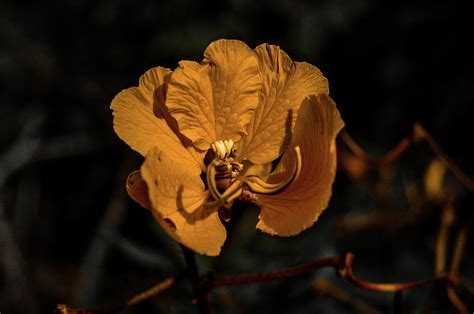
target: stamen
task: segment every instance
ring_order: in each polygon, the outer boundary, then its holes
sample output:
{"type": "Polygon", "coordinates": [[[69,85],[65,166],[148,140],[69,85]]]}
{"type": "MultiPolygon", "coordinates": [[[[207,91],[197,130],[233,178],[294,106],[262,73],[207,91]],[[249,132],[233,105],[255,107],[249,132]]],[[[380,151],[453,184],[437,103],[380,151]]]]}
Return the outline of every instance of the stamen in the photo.
{"type": "Polygon", "coordinates": [[[205,209],[206,208],[218,208],[222,206],[228,206],[236,199],[242,194],[244,183],[240,180],[235,180],[226,190],[223,194],[220,194],[220,197],[214,201],[208,202],[204,204],[205,209]]]}
{"type": "Polygon", "coordinates": [[[222,195],[221,194],[218,190],[217,184],[215,178],[216,173],[216,169],[215,168],[217,163],[217,159],[215,159],[207,166],[206,175],[206,179],[209,190],[214,200],[218,200],[221,199],[222,195]]]}
{"type": "Polygon", "coordinates": [[[293,183],[299,176],[301,172],[302,165],[302,161],[301,154],[299,146],[297,146],[293,149],[296,155],[296,162],[291,175],[288,179],[282,182],[274,184],[263,181],[260,177],[256,176],[246,176],[245,181],[249,191],[259,194],[272,195],[281,193],[285,189],[293,183]]]}

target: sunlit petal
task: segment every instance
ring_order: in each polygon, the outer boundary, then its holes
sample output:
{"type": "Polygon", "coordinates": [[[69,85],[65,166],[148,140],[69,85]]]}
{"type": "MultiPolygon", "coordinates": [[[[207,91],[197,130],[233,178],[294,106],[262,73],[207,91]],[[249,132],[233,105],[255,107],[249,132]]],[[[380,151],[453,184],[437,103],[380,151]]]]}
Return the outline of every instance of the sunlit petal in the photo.
{"type": "MultiPolygon", "coordinates": [[[[152,147],[157,147],[161,150],[169,154],[181,156],[184,162],[191,163],[197,165],[199,164],[195,157],[189,151],[184,145],[177,134],[172,130],[165,119],[158,114],[154,114],[153,109],[155,98],[155,92],[164,88],[166,77],[170,74],[170,70],[160,67],[156,67],[149,70],[140,78],[138,87],[134,87],[121,91],[113,100],[111,106],[114,117],[114,129],[120,138],[143,156],[145,156],[152,147]]],[[[194,150],[193,146],[188,148],[194,150]]]]}
{"type": "MultiPolygon", "coordinates": [[[[336,171],[336,154],[335,139],[337,134],[344,125],[333,101],[325,93],[318,96],[310,96],[303,104],[299,110],[291,146],[300,146],[302,158],[302,170],[297,180],[279,195],[259,195],[259,202],[261,209],[260,220],[256,227],[265,232],[282,236],[289,236],[297,234],[312,225],[327,206],[332,192],[332,186],[336,171]]],[[[280,181],[287,173],[283,171],[292,167],[294,155],[288,150],[277,169],[277,174],[271,176],[269,180],[280,181]]]]}
{"type": "Polygon", "coordinates": [[[291,140],[292,131],[298,110],[304,99],[311,94],[329,93],[327,80],[317,68],[307,63],[301,62],[293,62],[288,55],[277,46],[264,44],[259,46],[254,50],[258,58],[263,82],[262,89],[259,95],[259,103],[247,128],[248,135],[244,137],[238,146],[238,152],[240,159],[248,159],[254,163],[260,164],[269,162],[274,160],[286,150],[291,140]]]}
{"type": "Polygon", "coordinates": [[[141,172],[149,190],[149,195],[154,215],[170,236],[180,243],[199,253],[213,256],[218,255],[226,237],[226,231],[219,218],[216,208],[205,208],[204,204],[208,198],[208,194],[200,177],[201,169],[181,162],[178,156],[170,156],[153,148],[147,155],[144,163],[141,168],[141,172]]]}
{"type": "Polygon", "coordinates": [[[211,143],[218,140],[231,139],[236,142],[241,138],[258,102],[258,93],[261,83],[258,62],[252,50],[242,42],[235,40],[219,40],[210,44],[204,53],[205,58],[201,64],[189,61],[182,61],[172,75],[169,84],[166,103],[170,113],[176,120],[179,126],[180,132],[190,139],[196,147],[202,150],[208,149],[211,143]]]}

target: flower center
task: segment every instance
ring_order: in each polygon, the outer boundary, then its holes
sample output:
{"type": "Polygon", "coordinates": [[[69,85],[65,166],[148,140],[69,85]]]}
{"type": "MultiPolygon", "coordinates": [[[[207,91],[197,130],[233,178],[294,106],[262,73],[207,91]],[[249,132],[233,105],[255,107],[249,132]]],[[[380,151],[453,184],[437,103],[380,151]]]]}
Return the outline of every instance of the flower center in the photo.
{"type": "Polygon", "coordinates": [[[240,163],[235,161],[236,148],[232,140],[221,140],[213,143],[211,147],[214,153],[215,157],[212,163],[214,170],[213,178],[218,191],[221,193],[225,191],[238,176],[243,169],[243,165],[240,163]]]}
{"type": "Polygon", "coordinates": [[[240,175],[244,167],[241,163],[235,161],[236,153],[236,148],[232,140],[219,140],[211,144],[211,148],[214,154],[213,160],[208,164],[206,172],[206,179],[209,190],[212,199],[205,205],[209,208],[218,208],[221,218],[227,221],[230,217],[230,210],[234,200],[238,198],[243,201],[252,202],[257,202],[257,198],[256,194],[279,194],[296,180],[300,173],[302,164],[301,155],[299,146],[293,148],[296,155],[296,162],[290,174],[287,179],[277,183],[268,183],[258,176],[254,175],[249,175],[244,177],[240,175]]]}

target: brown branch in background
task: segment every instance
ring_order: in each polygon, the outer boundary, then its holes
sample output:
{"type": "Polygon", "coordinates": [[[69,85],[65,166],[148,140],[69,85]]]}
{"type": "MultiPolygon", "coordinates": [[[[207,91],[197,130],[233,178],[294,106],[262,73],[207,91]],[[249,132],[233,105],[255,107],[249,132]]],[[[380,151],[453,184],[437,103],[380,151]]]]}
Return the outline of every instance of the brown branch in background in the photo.
{"type": "Polygon", "coordinates": [[[470,314],[469,310],[467,308],[463,303],[456,293],[453,287],[448,285],[446,289],[448,290],[446,292],[448,297],[453,305],[460,314],[470,314]]]}
{"type": "Polygon", "coordinates": [[[348,306],[358,313],[363,314],[382,314],[382,312],[372,307],[371,305],[360,300],[351,295],[342,289],[333,284],[326,279],[322,277],[317,277],[313,282],[313,288],[317,294],[326,295],[348,306]]]}
{"type": "Polygon", "coordinates": [[[127,300],[118,304],[102,309],[76,309],[70,308],[64,304],[58,304],[56,308],[56,313],[61,314],[101,314],[116,313],[131,307],[143,301],[151,298],[156,296],[171,287],[175,282],[175,278],[169,277],[147,290],[134,296],[127,300]]]}
{"type": "MultiPolygon", "coordinates": [[[[459,268],[463,255],[465,247],[467,236],[468,229],[466,224],[458,231],[455,246],[450,265],[449,272],[454,276],[458,276],[458,272],[459,268]]],[[[458,296],[452,284],[448,284],[446,288],[446,292],[449,299],[458,312],[462,314],[468,314],[470,313],[467,308],[462,301],[458,296]]]]}
{"type": "Polygon", "coordinates": [[[404,283],[374,283],[362,280],[354,275],[352,267],[355,256],[351,253],[348,253],[343,256],[338,256],[316,261],[298,266],[277,271],[252,274],[235,276],[217,277],[210,281],[208,285],[211,289],[217,287],[238,285],[272,280],[293,277],[305,274],[324,267],[334,267],[341,278],[347,278],[349,282],[361,288],[368,290],[382,292],[395,292],[414,288],[438,281],[444,281],[454,285],[457,281],[449,273],[439,274],[431,278],[404,283]]]}
{"type": "Polygon", "coordinates": [[[370,166],[382,166],[393,162],[399,158],[413,143],[417,143],[425,140],[441,161],[453,174],[466,189],[471,192],[474,192],[474,181],[469,177],[452,161],[451,161],[443,151],[440,146],[428,132],[424,129],[420,123],[415,123],[413,129],[412,134],[405,137],[393,148],[385,155],[377,158],[369,155],[353,140],[345,129],[341,131],[341,138],[353,154],[370,166]]]}
{"type": "Polygon", "coordinates": [[[441,214],[441,218],[440,225],[436,242],[435,251],[435,273],[440,273],[446,271],[446,254],[448,239],[449,232],[455,220],[455,215],[454,210],[451,203],[445,205],[441,214]]]}
{"type": "Polygon", "coordinates": [[[211,289],[224,286],[231,286],[251,283],[268,281],[278,279],[288,278],[303,275],[321,268],[328,267],[333,267],[337,269],[344,263],[344,258],[339,256],[315,261],[294,267],[276,271],[243,275],[231,276],[215,277],[209,284],[209,288],[211,289]]]}
{"type": "MultiPolygon", "coordinates": [[[[440,161],[469,192],[474,192],[474,181],[469,177],[451,160],[447,156],[436,141],[419,123],[414,123],[412,134],[402,139],[395,147],[382,157],[376,158],[369,155],[352,139],[346,131],[341,132],[342,139],[358,160],[346,154],[342,154],[341,167],[351,176],[359,180],[363,180],[368,166],[375,166],[379,167],[393,162],[397,159],[413,144],[425,141],[440,161]]],[[[465,247],[467,227],[465,226],[459,231],[449,269],[446,269],[448,238],[455,219],[455,211],[452,205],[452,197],[447,199],[443,209],[435,249],[435,271],[438,275],[434,277],[444,281],[447,296],[459,313],[469,313],[466,307],[456,293],[454,281],[465,282],[462,278],[458,278],[458,269],[465,247]]],[[[407,284],[368,284],[360,281],[351,274],[352,269],[348,268],[348,279],[356,285],[362,285],[366,289],[372,289],[387,292],[391,290],[400,291],[408,287],[414,287],[427,282],[425,281],[414,282],[407,284]]],[[[364,219],[371,216],[365,216],[359,219],[366,225],[387,221],[374,212],[372,220],[364,219]]],[[[437,186],[431,188],[437,190],[441,187],[444,173],[442,168],[437,168],[437,186]]],[[[401,295],[400,300],[394,299],[394,312],[398,311],[396,303],[401,304],[401,295]]],[[[409,221],[413,218],[410,211],[403,219],[409,221]]],[[[435,192],[428,196],[439,196],[439,191],[435,192]]]]}
{"type": "Polygon", "coordinates": [[[465,187],[469,192],[474,192],[474,181],[469,177],[453,162],[449,159],[440,146],[428,132],[424,129],[420,123],[415,123],[413,130],[413,136],[415,141],[419,141],[423,140],[427,142],[430,146],[434,152],[440,159],[443,163],[453,174],[465,187]]]}
{"type": "MultiPolygon", "coordinates": [[[[348,253],[342,256],[338,256],[315,261],[294,267],[276,271],[242,275],[207,278],[199,274],[195,258],[194,253],[183,246],[183,253],[185,257],[188,269],[188,275],[192,281],[193,289],[196,295],[196,302],[201,313],[211,313],[211,311],[208,295],[211,290],[219,287],[240,285],[293,277],[303,275],[325,267],[333,267],[341,278],[345,278],[354,285],[366,290],[381,292],[395,292],[410,289],[437,282],[444,282],[451,286],[455,286],[458,280],[453,274],[449,273],[439,274],[431,278],[404,283],[374,283],[362,280],[354,275],[352,267],[354,259],[354,254],[348,253]]],[[[154,287],[115,306],[100,310],[99,309],[81,310],[72,309],[63,304],[57,305],[57,313],[64,314],[96,314],[113,313],[127,308],[145,300],[155,296],[168,288],[174,283],[175,279],[169,278],[154,287]]]]}
{"type": "MultiPolygon", "coordinates": [[[[455,221],[455,211],[450,202],[444,208],[441,216],[440,227],[436,244],[435,255],[435,269],[436,273],[440,273],[446,271],[446,254],[449,232],[455,221]]],[[[452,258],[449,269],[449,273],[453,276],[458,276],[458,269],[464,252],[467,229],[465,225],[458,233],[452,258]]],[[[452,284],[448,283],[446,286],[446,294],[453,305],[459,313],[464,314],[470,313],[469,312],[466,307],[458,296],[452,284]]]]}
{"type": "Polygon", "coordinates": [[[454,252],[452,257],[449,271],[453,273],[457,274],[464,253],[464,249],[466,244],[468,229],[467,225],[464,225],[458,232],[455,244],[454,252]]]}
{"type": "Polygon", "coordinates": [[[370,165],[379,166],[385,165],[391,163],[400,157],[409,147],[413,142],[413,140],[411,136],[404,138],[393,148],[389,152],[383,156],[379,158],[373,157],[366,153],[352,138],[349,134],[345,128],[340,133],[341,137],[344,142],[355,155],[370,165]]]}
{"type": "Polygon", "coordinates": [[[352,269],[352,265],[355,257],[352,253],[348,253],[345,258],[345,266],[343,275],[353,284],[364,289],[369,290],[381,292],[395,292],[403,290],[406,290],[422,286],[438,281],[442,281],[452,283],[454,286],[455,281],[450,274],[446,273],[437,275],[428,279],[424,279],[405,283],[374,283],[362,280],[355,276],[352,269]]]}

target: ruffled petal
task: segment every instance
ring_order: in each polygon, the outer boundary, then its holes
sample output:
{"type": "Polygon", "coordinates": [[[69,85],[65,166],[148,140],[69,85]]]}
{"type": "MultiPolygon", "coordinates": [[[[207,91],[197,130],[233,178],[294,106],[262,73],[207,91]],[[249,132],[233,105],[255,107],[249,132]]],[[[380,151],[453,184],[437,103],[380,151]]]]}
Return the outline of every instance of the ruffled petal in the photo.
{"type": "Polygon", "coordinates": [[[170,113],[176,120],[179,126],[180,132],[190,139],[196,147],[202,150],[207,150],[212,142],[218,140],[231,139],[235,142],[240,140],[258,103],[258,94],[261,84],[258,62],[253,52],[245,43],[235,40],[219,40],[210,44],[204,52],[205,58],[201,64],[189,61],[182,61],[172,75],[169,83],[166,104],[170,113]]]}
{"type": "Polygon", "coordinates": [[[147,155],[144,163],[141,168],[141,174],[148,187],[149,195],[154,216],[167,233],[178,242],[199,253],[213,256],[218,255],[226,237],[226,231],[219,218],[217,210],[205,208],[204,205],[209,196],[200,177],[201,169],[181,162],[178,156],[171,156],[153,147],[147,155]]]}
{"type": "MultiPolygon", "coordinates": [[[[334,102],[325,93],[318,96],[310,96],[303,104],[299,110],[291,146],[300,146],[302,158],[302,172],[296,181],[280,194],[270,196],[264,195],[259,196],[259,203],[261,211],[257,228],[267,233],[283,236],[295,235],[312,225],[327,206],[332,193],[332,186],[336,171],[336,156],[335,137],[344,125],[334,102]]],[[[283,169],[291,169],[294,156],[293,152],[288,151],[284,155],[275,175],[269,179],[282,180],[283,169]]]]}
{"type": "Polygon", "coordinates": [[[262,89],[259,95],[259,103],[247,128],[248,133],[239,144],[238,149],[239,158],[249,160],[257,164],[267,163],[274,160],[286,150],[291,140],[292,132],[296,118],[296,113],[305,98],[312,94],[317,95],[323,93],[328,94],[329,90],[327,80],[322,74],[319,69],[305,62],[293,62],[287,54],[277,46],[262,44],[254,50],[258,58],[263,82],[262,89]]]}
{"type": "Polygon", "coordinates": [[[184,162],[196,165],[200,165],[199,160],[195,155],[194,147],[190,146],[188,150],[180,139],[178,134],[173,131],[164,117],[158,112],[155,115],[153,109],[155,101],[163,101],[163,96],[155,98],[155,93],[165,88],[167,76],[172,72],[168,69],[157,67],[149,70],[140,77],[139,86],[126,89],[121,92],[113,99],[111,106],[114,117],[114,129],[120,138],[124,141],[133,149],[145,156],[152,147],[156,147],[165,152],[172,155],[180,156],[184,162]]]}

